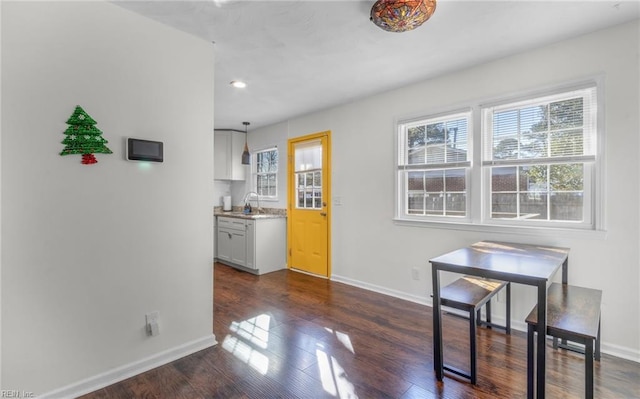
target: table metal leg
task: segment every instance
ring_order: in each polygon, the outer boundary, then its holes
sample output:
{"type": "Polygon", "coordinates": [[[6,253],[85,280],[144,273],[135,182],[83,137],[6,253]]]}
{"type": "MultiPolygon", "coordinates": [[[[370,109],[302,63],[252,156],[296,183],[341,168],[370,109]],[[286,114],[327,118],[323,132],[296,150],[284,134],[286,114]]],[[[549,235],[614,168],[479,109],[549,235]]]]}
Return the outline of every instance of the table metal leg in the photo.
{"type": "Polygon", "coordinates": [[[594,358],[596,361],[600,361],[601,359],[600,343],[601,329],[601,320],[599,320],[598,323],[598,328],[597,335],[595,343],[595,351],[594,358]]]}
{"type": "Polygon", "coordinates": [[[534,338],[535,334],[534,332],[534,328],[532,324],[528,324],[527,337],[527,399],[533,399],[535,390],[534,385],[534,373],[535,369],[534,360],[534,338]]]}
{"type": "Polygon", "coordinates": [[[537,319],[538,323],[537,328],[537,368],[536,395],[538,399],[544,399],[545,395],[546,371],[546,343],[545,345],[547,326],[546,320],[547,296],[547,287],[546,282],[540,282],[538,285],[538,312],[537,319]]]}
{"type": "Polygon", "coordinates": [[[433,335],[434,365],[435,374],[438,381],[442,381],[444,372],[443,367],[442,327],[441,311],[440,296],[439,272],[436,266],[432,266],[433,299],[433,335]]]}
{"type": "Polygon", "coordinates": [[[594,343],[592,339],[587,339],[585,343],[585,399],[593,399],[594,396],[593,391],[594,367],[594,356],[593,347],[594,343]]]}
{"type": "Polygon", "coordinates": [[[508,282],[507,285],[506,290],[507,294],[506,311],[506,334],[509,335],[511,334],[511,282],[508,282]]]}

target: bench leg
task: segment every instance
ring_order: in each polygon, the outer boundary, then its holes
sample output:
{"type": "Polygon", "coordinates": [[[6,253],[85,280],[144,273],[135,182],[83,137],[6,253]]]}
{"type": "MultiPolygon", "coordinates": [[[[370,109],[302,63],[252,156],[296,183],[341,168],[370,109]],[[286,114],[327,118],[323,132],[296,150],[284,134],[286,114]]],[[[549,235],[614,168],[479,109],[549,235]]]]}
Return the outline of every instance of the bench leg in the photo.
{"type": "Polygon", "coordinates": [[[593,394],[594,362],[593,364],[594,358],[593,347],[594,343],[593,340],[588,340],[585,344],[585,399],[593,399],[593,394]]]}
{"type": "Polygon", "coordinates": [[[491,324],[492,320],[491,317],[492,313],[491,306],[491,299],[489,299],[486,303],[486,316],[487,328],[492,328],[491,324]]]}
{"type": "Polygon", "coordinates": [[[527,399],[533,399],[534,395],[534,327],[530,324],[528,324],[527,333],[527,399]]]}
{"type": "Polygon", "coordinates": [[[470,313],[470,370],[470,381],[472,385],[476,385],[476,321],[475,319],[476,315],[476,311],[472,309],[469,313],[470,313]]]}

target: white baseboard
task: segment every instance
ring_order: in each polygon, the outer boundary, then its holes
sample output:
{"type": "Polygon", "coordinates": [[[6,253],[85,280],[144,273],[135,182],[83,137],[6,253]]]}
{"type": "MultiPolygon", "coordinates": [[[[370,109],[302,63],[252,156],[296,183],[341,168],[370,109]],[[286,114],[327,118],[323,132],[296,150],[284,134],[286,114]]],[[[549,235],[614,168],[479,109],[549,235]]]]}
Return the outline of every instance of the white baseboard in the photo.
{"type": "Polygon", "coordinates": [[[601,340],[601,352],[617,357],[632,361],[640,364],[640,351],[635,351],[629,348],[623,347],[618,345],[607,343],[601,340]]]}
{"type": "MultiPolygon", "coordinates": [[[[433,306],[431,297],[423,297],[409,294],[353,279],[338,275],[332,275],[331,280],[364,289],[395,297],[401,299],[431,307],[433,306]]],[[[616,357],[640,363],[640,351],[601,341],[601,352],[616,357]]],[[[524,321],[512,320],[511,325],[512,329],[526,333],[527,329],[527,325],[524,321]]],[[[506,323],[505,318],[500,316],[494,315],[492,320],[498,324],[506,323]]],[[[451,313],[457,313],[455,309],[451,309],[451,313]]]]}
{"type": "Polygon", "coordinates": [[[45,399],[75,398],[94,391],[171,362],[217,344],[214,334],[209,335],[153,355],[149,357],[122,366],[49,392],[39,395],[38,398],[45,399]]]}
{"type": "Polygon", "coordinates": [[[338,275],[332,274],[331,276],[331,280],[371,291],[376,292],[412,302],[430,306],[432,305],[431,298],[408,294],[404,292],[393,290],[380,286],[363,282],[338,275]]]}

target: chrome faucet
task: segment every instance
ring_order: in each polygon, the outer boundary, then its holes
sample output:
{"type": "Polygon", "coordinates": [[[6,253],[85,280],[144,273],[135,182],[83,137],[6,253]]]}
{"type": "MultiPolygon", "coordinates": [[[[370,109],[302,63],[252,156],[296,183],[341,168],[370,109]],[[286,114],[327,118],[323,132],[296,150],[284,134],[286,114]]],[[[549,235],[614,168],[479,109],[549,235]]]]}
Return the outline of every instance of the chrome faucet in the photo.
{"type": "Polygon", "coordinates": [[[255,196],[256,198],[257,208],[256,213],[259,214],[261,213],[261,209],[259,200],[259,196],[256,192],[252,191],[246,193],[242,201],[243,205],[244,203],[245,205],[251,196],[255,196]]]}

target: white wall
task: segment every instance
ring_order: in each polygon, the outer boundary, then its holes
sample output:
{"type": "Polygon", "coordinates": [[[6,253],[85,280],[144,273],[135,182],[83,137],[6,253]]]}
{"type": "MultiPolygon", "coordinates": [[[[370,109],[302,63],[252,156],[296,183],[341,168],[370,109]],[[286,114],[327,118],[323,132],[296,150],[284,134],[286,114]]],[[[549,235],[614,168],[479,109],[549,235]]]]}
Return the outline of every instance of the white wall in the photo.
{"type": "Polygon", "coordinates": [[[84,381],[86,387],[115,375],[95,379],[100,373],[131,370],[215,344],[212,327],[213,86],[213,45],[157,23],[106,2],[2,2],[2,19],[1,229],[2,237],[2,389],[17,389],[38,393],[49,392],[84,381]],[[60,157],[66,120],[79,104],[96,120],[114,154],[97,154],[97,165],[81,165],[79,155],[60,157]],[[124,141],[127,136],[164,141],[165,163],[149,165],[124,161],[124,141]],[[145,337],[145,312],[160,311],[160,336],[145,337]]]}
{"type": "MultiPolygon", "coordinates": [[[[429,258],[480,240],[500,240],[536,243],[570,247],[570,283],[604,290],[602,328],[603,350],[640,362],[640,281],[638,185],[640,174],[638,158],[640,123],[638,119],[639,102],[639,22],[634,22],[439,77],[353,103],[294,119],[249,133],[249,145],[254,146],[259,141],[279,143],[282,160],[286,159],[286,139],[326,130],[332,130],[333,182],[333,197],[341,197],[343,205],[332,207],[332,278],[425,303],[430,303],[431,284],[429,258]],[[557,86],[604,75],[606,154],[606,234],[547,235],[515,235],[402,226],[394,223],[395,121],[400,118],[424,115],[481,101],[557,86]],[[419,267],[421,280],[411,280],[412,267],[419,267]]],[[[515,286],[514,291],[514,321],[521,326],[524,318],[535,302],[535,293],[531,287],[515,286]]],[[[284,182],[285,172],[278,177],[284,182]]]]}

